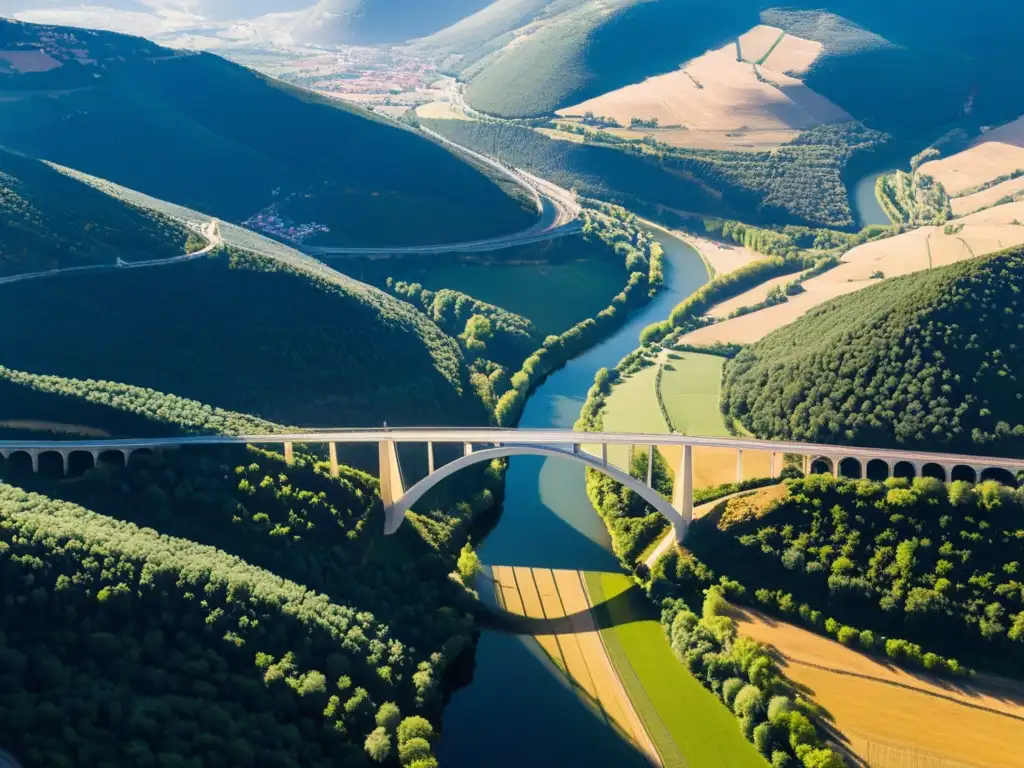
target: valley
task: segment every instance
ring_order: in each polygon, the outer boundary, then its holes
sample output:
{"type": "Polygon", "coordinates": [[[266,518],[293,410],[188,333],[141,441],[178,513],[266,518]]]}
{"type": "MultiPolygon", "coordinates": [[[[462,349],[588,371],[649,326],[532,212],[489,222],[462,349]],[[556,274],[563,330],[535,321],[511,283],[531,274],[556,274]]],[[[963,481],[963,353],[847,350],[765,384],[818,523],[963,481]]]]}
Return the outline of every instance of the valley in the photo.
{"type": "Polygon", "coordinates": [[[461,0],[432,11],[397,0],[263,0],[250,10],[199,3],[123,8],[31,7],[32,0],[1,0],[0,59],[0,528],[0,758],[23,768],[50,765],[510,766],[579,764],[681,768],[1000,768],[1018,765],[1024,601],[1020,580],[1019,290],[1024,216],[1019,148],[1024,101],[1011,83],[1018,9],[982,0],[958,29],[907,0],[767,8],[746,0],[691,5],[659,0],[461,0]],[[526,455],[543,428],[643,435],[643,445],[573,443],[560,455],[526,455]],[[489,436],[509,443],[402,442],[402,427],[517,428],[489,436]],[[310,443],[203,444],[200,437],[292,434],[310,443]],[[407,490],[456,459],[479,461],[420,494],[407,490]],[[148,39],[50,24],[79,18],[147,33],[148,39]],[[169,442],[120,453],[137,436],[169,442]],[[75,439],[106,441],[65,455],[75,439]]]}

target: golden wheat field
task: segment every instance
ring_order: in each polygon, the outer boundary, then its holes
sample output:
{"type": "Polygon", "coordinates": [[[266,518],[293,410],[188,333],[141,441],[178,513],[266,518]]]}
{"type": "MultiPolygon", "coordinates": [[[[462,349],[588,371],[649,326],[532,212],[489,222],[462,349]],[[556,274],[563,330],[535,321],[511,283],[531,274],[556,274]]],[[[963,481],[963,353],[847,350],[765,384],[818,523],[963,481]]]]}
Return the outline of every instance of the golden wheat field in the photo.
{"type": "Polygon", "coordinates": [[[980,679],[962,685],[924,674],[911,673],[883,663],[826,638],[750,611],[737,611],[741,633],[773,647],[779,652],[784,673],[829,713],[847,745],[873,768],[1024,768],[1024,685],[1001,679],[980,679]]]}
{"type": "Polygon", "coordinates": [[[920,172],[931,176],[944,185],[948,194],[954,195],[1024,167],[1024,115],[1013,122],[994,128],[977,139],[969,148],[954,155],[925,163],[919,168],[920,172]]]}

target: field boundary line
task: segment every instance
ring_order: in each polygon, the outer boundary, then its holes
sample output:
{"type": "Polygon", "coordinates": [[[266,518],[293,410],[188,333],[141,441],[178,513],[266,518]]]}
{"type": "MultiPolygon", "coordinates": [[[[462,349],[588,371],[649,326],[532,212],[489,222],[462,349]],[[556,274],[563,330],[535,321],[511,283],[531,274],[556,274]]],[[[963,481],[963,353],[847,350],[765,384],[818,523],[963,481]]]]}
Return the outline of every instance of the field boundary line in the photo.
{"type": "Polygon", "coordinates": [[[913,685],[885,679],[870,675],[830,667],[789,657],[782,654],[787,662],[832,673],[866,680],[919,693],[936,698],[949,701],[958,705],[992,714],[997,715],[1024,722],[1024,716],[1018,715],[967,701],[948,695],[924,689],[913,685]]]}
{"type": "MultiPolygon", "coordinates": [[[[647,704],[646,708],[633,705],[664,768],[689,768],[689,765],[660,715],[648,696],[645,688],[633,669],[628,656],[615,634],[615,627],[600,628],[601,624],[597,621],[598,635],[615,672],[618,683],[623,689],[628,701],[633,704],[634,696],[647,704]],[[663,740],[660,744],[653,734],[656,729],[663,740]],[[666,745],[671,745],[672,754],[666,755],[666,745]]],[[[610,619],[610,611],[601,605],[608,599],[600,582],[600,575],[595,573],[591,579],[581,571],[580,576],[584,590],[596,619],[599,610],[610,619]]]]}

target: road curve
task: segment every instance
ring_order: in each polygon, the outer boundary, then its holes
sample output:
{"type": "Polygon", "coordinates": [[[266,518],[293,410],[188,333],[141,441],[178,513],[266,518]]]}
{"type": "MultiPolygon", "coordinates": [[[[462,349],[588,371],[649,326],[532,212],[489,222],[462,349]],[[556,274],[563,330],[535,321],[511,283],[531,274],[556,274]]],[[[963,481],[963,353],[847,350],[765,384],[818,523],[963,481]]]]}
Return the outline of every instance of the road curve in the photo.
{"type": "Polygon", "coordinates": [[[99,264],[65,268],[33,273],[26,273],[0,278],[0,285],[20,282],[35,279],[54,277],[62,275],[109,270],[138,269],[179,263],[202,258],[224,242],[220,235],[219,224],[218,220],[211,220],[201,233],[207,238],[208,244],[201,250],[171,258],[129,262],[117,261],[113,264],[99,264]]]}
{"type": "Polygon", "coordinates": [[[549,240],[578,233],[583,228],[579,220],[582,210],[573,193],[541,178],[519,169],[509,167],[492,158],[458,144],[427,128],[420,127],[421,132],[443,145],[468,156],[502,174],[530,193],[537,205],[541,220],[536,224],[518,233],[479,240],[426,246],[357,247],[306,247],[306,254],[320,258],[343,257],[421,255],[448,253],[476,253],[492,251],[549,240]]]}

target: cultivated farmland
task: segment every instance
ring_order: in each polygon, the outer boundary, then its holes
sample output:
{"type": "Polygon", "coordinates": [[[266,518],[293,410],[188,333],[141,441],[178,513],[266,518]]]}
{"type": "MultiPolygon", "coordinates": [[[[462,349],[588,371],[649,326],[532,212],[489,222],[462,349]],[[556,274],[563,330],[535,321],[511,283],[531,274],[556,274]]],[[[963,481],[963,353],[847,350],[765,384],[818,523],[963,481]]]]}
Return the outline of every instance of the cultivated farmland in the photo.
{"type": "Polygon", "coordinates": [[[954,196],[1002,176],[1024,168],[1024,115],[1016,120],[987,132],[967,149],[949,157],[925,163],[920,168],[920,172],[931,176],[945,187],[948,194],[954,196]]]}
{"type": "Polygon", "coordinates": [[[740,632],[775,648],[781,655],[785,675],[798,685],[807,687],[812,698],[835,718],[834,724],[855,752],[873,768],[950,768],[955,765],[976,768],[1021,768],[1024,764],[1024,685],[981,677],[967,684],[955,683],[921,673],[911,673],[879,661],[815,634],[748,610],[739,614],[740,632]]]}
{"type": "MultiPolygon", "coordinates": [[[[758,63],[778,39],[782,31],[772,27],[759,26],[727,45],[686,62],[680,69],[621,88],[558,111],[558,115],[582,117],[587,112],[613,119],[627,127],[633,120],[656,121],[657,139],[673,145],[714,149],[749,149],[777,146],[796,137],[799,132],[818,125],[850,120],[847,113],[796,78],[758,63]],[[738,59],[738,50],[742,51],[743,60],[738,59]]],[[[792,54],[779,60],[786,67],[796,61],[792,54]]],[[[806,46],[791,50],[810,50],[806,46]]]]}

